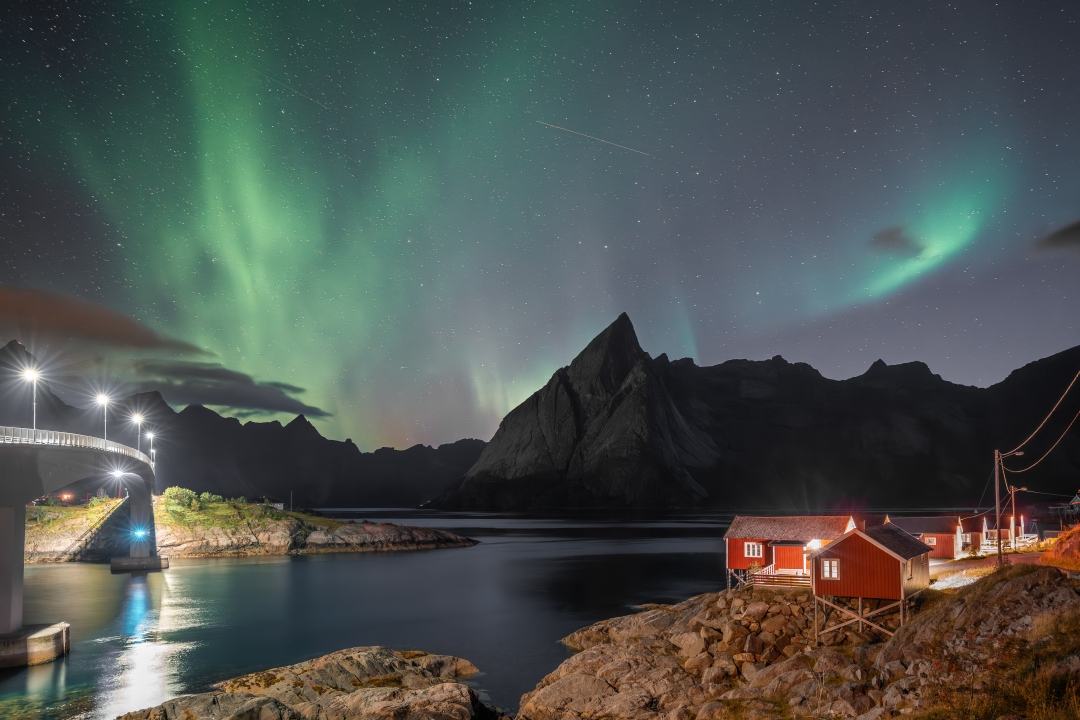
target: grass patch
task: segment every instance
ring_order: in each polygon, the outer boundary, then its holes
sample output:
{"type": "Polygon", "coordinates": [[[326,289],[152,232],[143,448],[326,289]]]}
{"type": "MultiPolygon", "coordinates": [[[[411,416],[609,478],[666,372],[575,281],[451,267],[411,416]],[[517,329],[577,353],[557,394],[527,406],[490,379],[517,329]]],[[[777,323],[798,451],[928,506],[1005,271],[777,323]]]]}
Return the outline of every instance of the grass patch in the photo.
{"type": "Polygon", "coordinates": [[[311,530],[318,529],[332,531],[347,523],[340,521],[299,512],[278,510],[269,505],[245,503],[230,501],[200,503],[198,509],[160,501],[154,507],[155,524],[190,528],[199,527],[216,527],[228,530],[243,530],[264,528],[274,522],[292,519],[311,530]]]}
{"type": "Polygon", "coordinates": [[[70,532],[72,521],[82,521],[88,526],[95,524],[103,519],[124,501],[114,498],[106,498],[89,505],[57,506],[39,506],[26,508],[26,529],[28,533],[43,535],[58,534],[70,532]]]}

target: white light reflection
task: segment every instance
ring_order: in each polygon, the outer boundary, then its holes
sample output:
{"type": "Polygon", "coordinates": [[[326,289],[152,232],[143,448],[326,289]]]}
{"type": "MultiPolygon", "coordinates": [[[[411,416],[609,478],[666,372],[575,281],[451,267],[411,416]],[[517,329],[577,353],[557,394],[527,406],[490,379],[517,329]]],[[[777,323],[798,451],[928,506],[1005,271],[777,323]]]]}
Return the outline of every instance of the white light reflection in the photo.
{"type": "Polygon", "coordinates": [[[183,693],[179,681],[182,659],[196,643],[168,641],[168,633],[198,625],[198,609],[193,607],[173,607],[177,594],[170,592],[171,578],[165,573],[154,573],[148,576],[132,575],[126,588],[120,624],[124,644],[119,655],[108,657],[109,668],[103,668],[92,717],[109,720],[125,713],[154,706],[183,693]]]}

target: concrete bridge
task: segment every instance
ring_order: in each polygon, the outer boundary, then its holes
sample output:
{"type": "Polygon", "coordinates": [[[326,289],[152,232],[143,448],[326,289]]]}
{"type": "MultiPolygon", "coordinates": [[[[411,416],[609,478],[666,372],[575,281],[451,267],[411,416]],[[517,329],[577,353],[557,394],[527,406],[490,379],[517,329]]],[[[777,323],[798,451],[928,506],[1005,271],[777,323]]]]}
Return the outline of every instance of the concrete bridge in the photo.
{"type": "Polygon", "coordinates": [[[0,426],[0,635],[20,631],[23,619],[23,570],[26,503],[89,477],[106,476],[115,483],[110,489],[115,493],[125,489],[129,496],[131,531],[130,558],[149,558],[157,555],[151,496],[154,484],[154,472],[148,456],[128,446],[94,437],[62,432],[0,426]]]}

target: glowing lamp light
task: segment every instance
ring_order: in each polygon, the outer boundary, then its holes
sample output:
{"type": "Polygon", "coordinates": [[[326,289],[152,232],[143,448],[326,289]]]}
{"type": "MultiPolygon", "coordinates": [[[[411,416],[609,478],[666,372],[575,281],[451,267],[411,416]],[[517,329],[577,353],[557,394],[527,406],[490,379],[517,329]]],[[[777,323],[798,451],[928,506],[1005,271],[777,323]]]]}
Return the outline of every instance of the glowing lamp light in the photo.
{"type": "Polygon", "coordinates": [[[26,380],[31,382],[35,381],[40,377],[38,371],[32,368],[26,368],[22,373],[22,377],[26,380]]]}
{"type": "Polygon", "coordinates": [[[119,479],[125,474],[123,471],[119,470],[114,470],[110,473],[115,479],[119,479]]]}
{"type": "Polygon", "coordinates": [[[143,416],[140,414],[135,414],[132,416],[132,420],[135,424],[140,425],[143,421],[143,416]]]}
{"type": "Polygon", "coordinates": [[[98,394],[95,399],[96,403],[99,405],[105,406],[111,401],[108,395],[102,394],[98,394]]]}
{"type": "Polygon", "coordinates": [[[821,545],[821,541],[817,539],[813,539],[807,545],[809,549],[814,550],[820,549],[821,545]]]}
{"type": "Polygon", "coordinates": [[[137,528],[133,530],[133,536],[137,538],[145,538],[148,534],[148,530],[141,528],[137,528]]]}

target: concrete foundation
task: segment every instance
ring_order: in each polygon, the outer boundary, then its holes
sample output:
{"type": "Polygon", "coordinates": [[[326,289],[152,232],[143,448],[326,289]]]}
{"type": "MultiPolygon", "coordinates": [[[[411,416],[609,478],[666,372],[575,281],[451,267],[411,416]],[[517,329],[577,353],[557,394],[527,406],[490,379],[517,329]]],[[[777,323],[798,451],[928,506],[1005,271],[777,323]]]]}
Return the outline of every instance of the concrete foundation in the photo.
{"type": "Polygon", "coordinates": [[[153,556],[148,557],[115,557],[111,559],[110,568],[112,573],[119,573],[137,571],[160,571],[169,568],[169,561],[168,557],[153,556]]]}
{"type": "Polygon", "coordinates": [[[70,649],[70,632],[68,623],[61,622],[51,625],[28,625],[15,632],[0,635],[0,668],[20,667],[51,662],[66,655],[70,649]]]}

